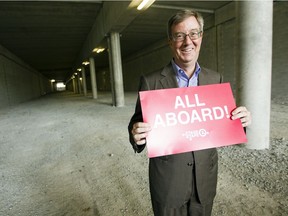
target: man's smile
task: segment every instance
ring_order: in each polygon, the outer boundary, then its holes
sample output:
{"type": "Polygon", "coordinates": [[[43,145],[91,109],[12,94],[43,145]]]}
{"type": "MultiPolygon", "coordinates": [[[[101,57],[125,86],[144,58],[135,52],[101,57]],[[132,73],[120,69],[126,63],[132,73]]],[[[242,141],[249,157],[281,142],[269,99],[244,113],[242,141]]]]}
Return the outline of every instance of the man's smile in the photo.
{"type": "Polygon", "coordinates": [[[181,49],[182,52],[190,52],[195,49],[193,48],[184,48],[186,49],[181,49]]]}

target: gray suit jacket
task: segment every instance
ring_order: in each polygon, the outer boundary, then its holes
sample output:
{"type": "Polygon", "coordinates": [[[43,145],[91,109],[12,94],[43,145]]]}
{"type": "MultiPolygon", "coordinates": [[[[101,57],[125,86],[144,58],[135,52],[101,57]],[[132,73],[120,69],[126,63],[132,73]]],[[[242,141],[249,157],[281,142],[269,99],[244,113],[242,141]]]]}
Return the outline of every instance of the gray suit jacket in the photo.
{"type": "MultiPolygon", "coordinates": [[[[191,187],[193,167],[191,164],[195,163],[194,168],[195,168],[196,184],[197,189],[200,202],[203,204],[212,202],[216,194],[217,177],[218,167],[218,157],[216,149],[210,149],[197,151],[154,158],[150,158],[149,163],[149,178],[151,198],[164,206],[168,206],[177,208],[181,206],[187,197],[188,189],[191,187]]],[[[173,68],[170,62],[164,69],[141,77],[139,91],[172,88],[177,88],[178,86],[173,68]]],[[[145,145],[139,146],[134,143],[131,131],[134,123],[139,122],[143,122],[141,107],[140,102],[138,97],[134,114],[131,119],[128,127],[130,142],[136,152],[140,153],[145,147],[145,145]]],[[[201,67],[201,72],[199,75],[199,85],[203,85],[221,83],[222,79],[221,75],[216,72],[201,67]]]]}

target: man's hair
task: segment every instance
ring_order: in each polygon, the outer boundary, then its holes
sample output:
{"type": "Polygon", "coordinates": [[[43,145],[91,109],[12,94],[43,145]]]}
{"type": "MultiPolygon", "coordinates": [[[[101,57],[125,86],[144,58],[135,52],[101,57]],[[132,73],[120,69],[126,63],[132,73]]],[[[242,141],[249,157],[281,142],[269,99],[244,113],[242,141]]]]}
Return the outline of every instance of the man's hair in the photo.
{"type": "Polygon", "coordinates": [[[184,9],[179,11],[171,17],[168,21],[167,30],[168,38],[171,39],[172,35],[171,30],[172,26],[177,24],[181,22],[190,17],[195,17],[200,27],[200,31],[204,32],[203,31],[204,25],[204,20],[201,14],[198,12],[194,10],[184,9]]]}

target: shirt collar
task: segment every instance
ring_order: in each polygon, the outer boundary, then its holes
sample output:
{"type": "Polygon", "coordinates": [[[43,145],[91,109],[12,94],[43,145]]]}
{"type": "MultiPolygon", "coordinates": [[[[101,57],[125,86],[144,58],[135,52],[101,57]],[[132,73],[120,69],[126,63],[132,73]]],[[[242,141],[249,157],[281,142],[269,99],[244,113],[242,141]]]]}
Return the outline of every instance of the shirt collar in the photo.
{"type": "MultiPolygon", "coordinates": [[[[183,69],[182,69],[175,63],[174,59],[171,60],[172,66],[176,74],[176,76],[185,77],[187,80],[188,78],[188,77],[186,73],[185,73],[183,69]]],[[[201,72],[201,68],[198,62],[196,62],[195,72],[194,72],[192,77],[198,77],[199,73],[201,72]]]]}

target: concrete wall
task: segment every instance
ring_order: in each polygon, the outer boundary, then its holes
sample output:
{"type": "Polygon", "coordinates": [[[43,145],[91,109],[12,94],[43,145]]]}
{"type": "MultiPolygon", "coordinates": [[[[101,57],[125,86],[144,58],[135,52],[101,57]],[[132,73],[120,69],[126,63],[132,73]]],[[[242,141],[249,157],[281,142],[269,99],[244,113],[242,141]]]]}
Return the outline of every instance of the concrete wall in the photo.
{"type": "Polygon", "coordinates": [[[273,27],[273,42],[272,65],[272,96],[271,94],[272,99],[276,98],[280,98],[286,96],[288,91],[288,87],[287,83],[288,79],[288,38],[287,40],[288,34],[288,29],[287,25],[288,21],[288,1],[282,2],[274,2],[273,27]]]}
{"type": "Polygon", "coordinates": [[[125,91],[133,91],[138,89],[139,83],[139,78],[141,74],[145,74],[159,69],[168,64],[172,56],[170,49],[167,44],[166,39],[158,43],[151,46],[146,49],[134,54],[131,58],[124,59],[123,64],[123,71],[124,87],[125,91]]]}
{"type": "Polygon", "coordinates": [[[30,67],[20,59],[14,55],[4,47],[0,45],[0,108],[3,108],[18,104],[32,99],[37,98],[51,91],[51,84],[49,80],[39,73],[30,67]]]}
{"type": "MultiPolygon", "coordinates": [[[[211,16],[205,19],[205,29],[199,61],[201,65],[218,71],[224,75],[224,82],[230,82],[233,89],[235,89],[236,49],[236,34],[235,3],[233,2],[216,11],[214,16],[211,16]]],[[[273,49],[272,88],[272,98],[286,96],[288,89],[288,85],[285,83],[288,79],[288,75],[287,71],[288,65],[288,42],[287,38],[288,32],[288,28],[286,24],[288,21],[287,10],[288,12],[288,2],[274,2],[274,12],[273,49]]],[[[138,89],[139,79],[140,75],[154,71],[162,67],[168,63],[171,58],[170,48],[164,40],[152,45],[144,50],[140,51],[131,57],[123,60],[123,71],[124,87],[125,91],[135,91],[138,89]]]]}

